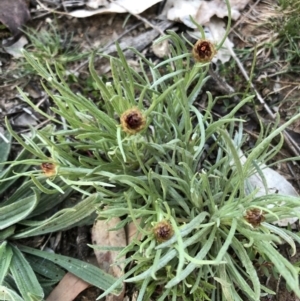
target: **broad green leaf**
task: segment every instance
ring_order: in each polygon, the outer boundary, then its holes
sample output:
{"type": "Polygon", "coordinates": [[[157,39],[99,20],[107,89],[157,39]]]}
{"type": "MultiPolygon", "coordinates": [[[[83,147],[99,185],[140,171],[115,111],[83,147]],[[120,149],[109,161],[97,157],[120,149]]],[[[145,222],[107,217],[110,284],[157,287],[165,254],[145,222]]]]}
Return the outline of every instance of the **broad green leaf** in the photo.
{"type": "Polygon", "coordinates": [[[34,187],[34,185],[32,181],[30,180],[25,182],[9,197],[9,198],[2,203],[1,202],[1,207],[12,204],[22,199],[31,195],[32,195],[32,192],[31,187],[34,187]]]}
{"type": "MultiPolygon", "coordinates": [[[[36,207],[30,214],[27,218],[31,218],[34,216],[38,216],[42,214],[56,206],[61,203],[67,198],[69,197],[72,191],[72,189],[71,188],[67,188],[64,193],[65,194],[58,193],[54,195],[47,195],[43,194],[38,203],[36,207]]],[[[62,181],[61,183],[60,181],[58,185],[63,186],[63,185],[62,181]]]]}
{"type": "Polygon", "coordinates": [[[2,230],[0,230],[0,241],[6,240],[6,239],[14,234],[16,226],[14,225],[12,226],[11,226],[2,230]]]}
{"type": "Polygon", "coordinates": [[[11,245],[13,252],[13,256],[11,262],[10,271],[21,294],[25,301],[39,300],[43,300],[44,295],[43,290],[39,283],[35,274],[30,265],[23,255],[21,251],[15,246],[11,245]]]}
{"type": "Polygon", "coordinates": [[[2,284],[5,277],[9,269],[13,253],[12,252],[11,248],[8,246],[6,241],[4,241],[0,246],[0,285],[2,284]]]}
{"type": "Polygon", "coordinates": [[[60,281],[61,279],[66,273],[65,271],[50,261],[40,257],[31,255],[30,254],[26,254],[25,258],[26,258],[33,270],[40,275],[47,278],[52,280],[54,283],[60,281]]]}
{"type": "Polygon", "coordinates": [[[36,206],[38,202],[39,196],[35,189],[33,194],[16,202],[6,206],[2,207],[0,207],[0,230],[1,230],[14,224],[26,218],[33,210],[36,206]]]}
{"type": "MultiPolygon", "coordinates": [[[[24,246],[20,246],[20,251],[41,257],[51,261],[67,270],[78,277],[87,282],[105,291],[117,281],[117,279],[100,269],[95,266],[85,262],[65,256],[46,252],[24,246]]],[[[121,286],[117,286],[119,287],[113,291],[113,294],[119,294],[121,290],[121,286]]]]}
{"type": "Polygon", "coordinates": [[[10,289],[4,286],[0,286],[0,300],[11,301],[24,301],[17,293],[10,289]]]}
{"type": "Polygon", "coordinates": [[[64,230],[68,228],[73,227],[78,223],[84,219],[92,214],[95,210],[95,204],[100,201],[100,194],[93,194],[80,202],[73,207],[68,209],[64,209],[60,215],[60,211],[54,216],[46,220],[39,223],[39,225],[30,227],[22,232],[19,233],[13,236],[15,238],[21,238],[39,235],[47,233],[54,232],[64,229],[64,230]]]}

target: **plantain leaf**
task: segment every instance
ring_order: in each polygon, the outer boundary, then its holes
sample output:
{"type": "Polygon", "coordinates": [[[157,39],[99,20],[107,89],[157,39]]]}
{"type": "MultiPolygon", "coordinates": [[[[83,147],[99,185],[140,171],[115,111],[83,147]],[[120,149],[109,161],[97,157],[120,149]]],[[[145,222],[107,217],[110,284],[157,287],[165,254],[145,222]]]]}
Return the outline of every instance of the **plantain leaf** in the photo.
{"type": "Polygon", "coordinates": [[[1,202],[1,207],[12,204],[23,198],[27,197],[33,194],[31,188],[35,186],[31,180],[25,182],[9,197],[9,198],[2,203],[1,202]]]}
{"type": "Polygon", "coordinates": [[[7,247],[7,243],[5,240],[0,246],[0,259],[1,257],[0,264],[0,284],[2,284],[5,277],[9,269],[13,253],[10,247],[7,247]]]}
{"type": "Polygon", "coordinates": [[[92,214],[95,210],[95,203],[100,200],[100,194],[93,194],[77,204],[73,207],[66,210],[65,208],[61,215],[59,212],[54,216],[44,221],[42,221],[37,225],[28,228],[22,232],[14,235],[13,238],[21,238],[39,235],[47,233],[54,232],[72,227],[74,227],[76,224],[92,214]]]}
{"type": "MultiPolygon", "coordinates": [[[[38,204],[30,214],[28,217],[30,218],[34,216],[39,216],[49,210],[56,206],[62,202],[72,193],[72,189],[71,188],[67,188],[64,192],[64,194],[58,193],[54,195],[43,195],[40,200],[38,204]]],[[[61,183],[59,182],[60,187],[62,187],[61,183]]]]}
{"type": "Polygon", "coordinates": [[[17,286],[21,294],[25,301],[42,300],[44,296],[43,290],[39,283],[35,274],[30,265],[21,252],[18,248],[10,244],[13,252],[13,256],[11,262],[10,270],[17,286]]]}
{"type": "Polygon", "coordinates": [[[30,264],[30,265],[34,271],[35,272],[42,276],[46,278],[51,279],[52,282],[55,283],[61,280],[66,273],[65,271],[56,265],[52,262],[43,258],[35,256],[28,254],[26,254],[25,258],[30,264]]]}
{"type": "Polygon", "coordinates": [[[14,234],[16,226],[14,225],[12,226],[11,226],[7,228],[3,229],[5,230],[0,230],[0,241],[2,241],[6,240],[6,239],[14,234]]]}
{"type": "MultiPolygon", "coordinates": [[[[67,270],[78,277],[87,282],[105,291],[118,280],[111,275],[106,273],[102,270],[93,265],[76,259],[61,255],[49,253],[44,251],[42,251],[24,246],[19,246],[21,251],[27,253],[41,257],[51,261],[67,270]]],[[[123,288],[119,285],[116,290],[111,293],[115,294],[119,294],[123,288]]]]}
{"type": "Polygon", "coordinates": [[[1,230],[10,226],[24,219],[31,213],[38,203],[39,195],[37,191],[33,189],[35,193],[31,195],[13,203],[12,204],[1,207],[0,208],[0,230],[1,230]]]}
{"type": "Polygon", "coordinates": [[[0,300],[11,301],[24,301],[21,297],[12,290],[4,286],[0,286],[0,300]]]}

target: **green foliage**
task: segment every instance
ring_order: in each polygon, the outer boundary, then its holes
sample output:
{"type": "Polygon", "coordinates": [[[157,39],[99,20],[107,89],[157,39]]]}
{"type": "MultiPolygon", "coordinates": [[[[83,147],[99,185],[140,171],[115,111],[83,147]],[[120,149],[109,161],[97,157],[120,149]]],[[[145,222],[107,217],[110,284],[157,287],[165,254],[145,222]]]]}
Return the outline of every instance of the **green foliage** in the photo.
{"type": "Polygon", "coordinates": [[[299,63],[300,57],[300,53],[298,45],[300,40],[300,34],[299,36],[300,26],[300,5],[299,1],[281,0],[279,3],[279,16],[277,19],[277,27],[279,35],[277,45],[278,53],[284,61],[289,63],[289,71],[294,71],[296,72],[300,70],[297,66],[299,63]]]}
{"type": "MultiPolygon", "coordinates": [[[[55,214],[53,209],[64,202],[70,196],[72,189],[58,179],[49,180],[41,174],[28,180],[24,175],[30,166],[32,155],[25,147],[17,158],[4,169],[0,175],[0,195],[2,199],[0,206],[0,281],[1,287],[0,300],[18,300],[31,301],[44,299],[44,294],[64,276],[65,272],[60,266],[88,282],[104,290],[108,288],[115,282],[114,278],[90,264],[64,256],[49,253],[45,251],[40,251],[24,246],[21,239],[67,229],[93,220],[93,214],[95,210],[95,205],[99,199],[99,194],[94,193],[87,197],[83,197],[73,206],[59,210],[55,214]],[[43,187],[41,192],[34,186],[43,187]],[[52,187],[60,187],[59,191],[52,187]],[[22,162],[27,164],[18,164],[22,162]],[[18,189],[14,188],[18,185],[18,189]]],[[[8,153],[3,146],[3,155],[8,153]]],[[[33,136],[32,143],[36,141],[33,136]]]]}
{"type": "MultiPolygon", "coordinates": [[[[31,43],[27,45],[26,49],[40,59],[47,61],[48,64],[54,66],[55,63],[58,68],[65,71],[64,76],[71,82],[77,82],[78,80],[76,73],[69,69],[70,63],[81,61],[89,56],[88,51],[83,51],[74,43],[72,34],[58,30],[57,28],[61,26],[57,20],[52,23],[45,25],[39,32],[31,28],[27,28],[24,32],[31,43]]],[[[17,63],[17,69],[13,71],[14,75],[18,74],[19,77],[30,76],[36,75],[35,71],[27,61],[23,59],[19,59],[17,63]]]]}
{"type": "MultiPolygon", "coordinates": [[[[3,137],[8,140],[6,142],[1,136],[0,139],[0,163],[2,163],[8,160],[8,158],[11,148],[11,136],[7,131],[3,137]]],[[[4,166],[2,165],[0,165],[0,175],[4,166]]]]}
{"type": "Polygon", "coordinates": [[[63,34],[57,31],[56,26],[59,26],[50,23],[47,29],[42,29],[39,33],[32,29],[29,29],[25,32],[31,41],[31,48],[28,49],[28,51],[34,52],[36,57],[42,58],[46,61],[51,65],[55,63],[58,65],[64,65],[69,62],[76,61],[88,55],[86,54],[79,53],[78,49],[76,49],[72,43],[72,34],[65,33],[63,34]]]}
{"type": "MultiPolygon", "coordinates": [[[[139,290],[138,300],[225,300],[259,300],[269,290],[260,284],[253,258],[267,260],[273,264],[295,293],[300,296],[297,269],[283,257],[275,245],[286,241],[295,253],[295,240],[299,242],[299,238],[291,232],[270,224],[281,218],[293,216],[300,199],[276,194],[256,197],[256,192],[246,179],[255,172],[262,173],[260,166],[274,156],[280,149],[282,142],[272,148],[269,143],[300,115],[293,117],[285,124],[268,132],[262,132],[254,148],[248,152],[246,162],[242,164],[240,158],[240,150],[243,144],[242,121],[234,118],[235,113],[253,97],[246,97],[225,116],[215,120],[210,112],[216,101],[207,91],[208,102],[204,110],[197,109],[197,97],[207,79],[208,65],[192,62],[184,41],[172,31],[160,40],[168,39],[172,41],[170,58],[156,65],[132,48],[141,63],[139,72],[129,66],[119,47],[118,58],[106,56],[111,62],[112,78],[106,81],[99,77],[93,65],[94,55],[90,60],[90,70],[94,83],[102,96],[96,103],[80,94],[75,94],[64,80],[62,69],[58,67],[54,70],[51,64],[32,54],[24,52],[27,61],[43,79],[44,88],[53,100],[52,111],[56,114],[50,116],[36,107],[24,93],[20,92],[25,101],[41,114],[53,121],[54,125],[37,131],[32,129],[33,139],[16,135],[7,122],[9,131],[34,158],[10,162],[14,168],[51,162],[57,167],[55,175],[45,181],[39,171],[23,171],[9,178],[14,179],[21,174],[29,176],[38,189],[27,190],[26,213],[33,215],[39,207],[41,194],[54,199],[53,194],[72,189],[82,193],[89,207],[96,201],[99,218],[106,219],[117,216],[122,219],[116,230],[133,221],[137,229],[137,235],[121,252],[120,257],[127,254],[125,274],[101,295],[107,295],[120,285],[123,280],[134,282],[139,290]],[[120,124],[122,113],[131,108],[137,108],[146,116],[146,128],[135,135],[127,135],[120,124]],[[155,239],[152,229],[161,220],[168,220],[172,226],[175,234],[172,238],[160,244],[155,239]],[[254,208],[262,209],[266,221],[255,227],[245,220],[246,211],[254,208]]],[[[53,231],[60,230],[51,222],[68,227],[72,226],[61,212],[41,222],[23,222],[24,229],[12,235],[14,239],[45,233],[47,226],[53,231]]],[[[76,217],[76,221],[84,215],[85,210],[76,217]]],[[[20,212],[17,216],[20,221],[24,219],[20,212]]],[[[28,248],[22,247],[20,251],[27,252],[28,248]]],[[[39,255],[31,249],[30,254],[39,255]]],[[[13,225],[8,218],[7,224],[13,225]]],[[[74,214],[71,209],[67,214],[74,214]]]]}
{"type": "Polygon", "coordinates": [[[299,36],[300,26],[300,2],[291,0],[280,0],[277,9],[277,13],[274,18],[270,19],[267,26],[270,31],[274,32],[274,39],[263,45],[266,49],[269,48],[272,54],[272,62],[263,67],[267,68],[270,65],[275,64],[279,61],[281,61],[282,67],[279,73],[295,72],[299,72],[299,66],[300,54],[298,45],[300,40],[300,34],[299,36]]]}

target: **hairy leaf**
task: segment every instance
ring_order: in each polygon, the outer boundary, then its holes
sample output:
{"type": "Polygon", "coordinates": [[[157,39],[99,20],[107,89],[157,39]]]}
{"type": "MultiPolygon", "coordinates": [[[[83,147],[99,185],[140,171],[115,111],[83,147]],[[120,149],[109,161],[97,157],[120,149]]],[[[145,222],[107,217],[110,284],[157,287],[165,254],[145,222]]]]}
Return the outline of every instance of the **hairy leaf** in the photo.
{"type": "Polygon", "coordinates": [[[26,218],[33,210],[36,206],[39,198],[39,196],[38,192],[34,190],[33,194],[25,198],[19,200],[9,205],[4,206],[0,208],[0,230],[1,230],[14,224],[26,218]]]}
{"type": "Polygon", "coordinates": [[[10,267],[10,271],[21,294],[25,301],[32,301],[34,298],[38,300],[42,300],[44,296],[44,293],[35,274],[30,265],[23,255],[21,251],[16,247],[12,245],[10,245],[13,251],[13,255],[10,267]]]}

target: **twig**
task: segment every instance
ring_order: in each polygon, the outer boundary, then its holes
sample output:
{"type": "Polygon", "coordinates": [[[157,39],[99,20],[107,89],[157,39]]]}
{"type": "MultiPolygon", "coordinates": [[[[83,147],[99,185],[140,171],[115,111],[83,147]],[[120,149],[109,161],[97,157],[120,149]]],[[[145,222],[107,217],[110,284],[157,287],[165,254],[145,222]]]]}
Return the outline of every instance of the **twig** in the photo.
{"type": "Polygon", "coordinates": [[[67,13],[58,11],[54,9],[49,8],[42,3],[38,0],[36,0],[37,2],[42,8],[50,13],[54,13],[62,15],[68,15],[68,16],[71,14],[67,13]]]}
{"type": "MultiPolygon", "coordinates": [[[[212,68],[209,69],[209,74],[217,84],[218,89],[225,95],[227,94],[227,95],[235,93],[234,89],[229,85],[214,72],[212,68]]],[[[285,129],[283,133],[285,145],[290,151],[294,156],[300,156],[300,149],[297,143],[290,135],[285,129]]],[[[258,122],[261,120],[266,124],[268,121],[263,118],[256,113],[253,109],[246,105],[241,109],[246,113],[250,116],[250,117],[258,122]]],[[[240,98],[236,95],[232,95],[235,102],[236,103],[240,102],[240,98]]],[[[275,119],[276,115],[272,113],[272,112],[266,104],[266,106],[272,114],[269,114],[273,120],[275,119]]],[[[249,77],[247,76],[247,77],[249,81],[249,77]]],[[[244,69],[244,73],[246,73],[245,71],[244,69]]],[[[260,96],[262,100],[263,100],[261,96],[260,96]]],[[[256,88],[255,91],[257,91],[256,88]]]]}
{"type": "Polygon", "coordinates": [[[251,7],[250,5],[250,8],[236,23],[231,27],[230,32],[236,28],[238,24],[239,24],[253,11],[256,6],[260,1],[261,0],[257,0],[251,7]]]}
{"type": "Polygon", "coordinates": [[[229,51],[233,58],[236,62],[238,66],[244,77],[250,85],[256,95],[257,98],[264,107],[266,111],[270,116],[274,120],[276,116],[265,102],[264,100],[253,84],[248,75],[241,62],[231,47],[228,47],[229,51]]]}
{"type": "MultiPolygon", "coordinates": [[[[128,29],[118,36],[117,38],[110,42],[106,45],[105,45],[103,49],[100,50],[104,51],[109,47],[114,44],[123,37],[140,25],[141,25],[141,22],[139,22],[128,29]]],[[[89,60],[88,59],[83,62],[77,67],[72,71],[73,73],[77,72],[89,62],[89,60]]]]}
{"type": "Polygon", "coordinates": [[[146,19],[143,17],[134,13],[127,8],[122,5],[119,3],[116,2],[114,3],[124,9],[129,13],[139,20],[143,22],[152,28],[156,30],[162,35],[164,35],[164,32],[158,27],[154,25],[146,19]]]}
{"type": "MultiPolygon", "coordinates": [[[[276,116],[272,111],[268,105],[267,105],[262,97],[253,84],[239,59],[236,55],[232,48],[229,48],[229,51],[233,58],[236,62],[245,79],[248,81],[251,87],[256,95],[257,98],[264,107],[269,116],[270,116],[272,120],[275,120],[276,116]]],[[[295,156],[299,156],[300,154],[300,149],[298,145],[291,136],[290,136],[286,130],[283,131],[284,139],[285,143],[290,150],[295,156]]]]}

